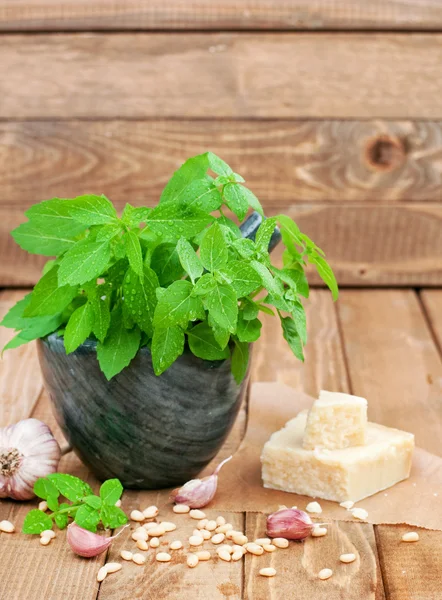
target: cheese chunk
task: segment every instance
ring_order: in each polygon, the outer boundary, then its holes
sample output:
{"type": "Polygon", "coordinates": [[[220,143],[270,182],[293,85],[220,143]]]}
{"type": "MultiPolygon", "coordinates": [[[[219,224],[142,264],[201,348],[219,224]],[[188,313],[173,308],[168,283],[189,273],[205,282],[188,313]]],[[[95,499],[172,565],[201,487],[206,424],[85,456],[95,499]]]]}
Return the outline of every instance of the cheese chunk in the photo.
{"type": "Polygon", "coordinates": [[[264,487],[340,502],[351,500],[355,502],[381,491],[408,477],[410,472],[414,438],[412,434],[371,423],[367,423],[366,445],[334,450],[321,449],[309,450],[303,448],[303,438],[309,411],[302,411],[297,417],[289,421],[283,429],[274,433],[264,447],[261,458],[264,487]]]}
{"type": "Polygon", "coordinates": [[[319,399],[315,401],[309,412],[303,442],[304,449],[324,448],[332,450],[345,448],[365,444],[367,423],[367,400],[356,396],[340,393],[321,391],[319,399]]]}

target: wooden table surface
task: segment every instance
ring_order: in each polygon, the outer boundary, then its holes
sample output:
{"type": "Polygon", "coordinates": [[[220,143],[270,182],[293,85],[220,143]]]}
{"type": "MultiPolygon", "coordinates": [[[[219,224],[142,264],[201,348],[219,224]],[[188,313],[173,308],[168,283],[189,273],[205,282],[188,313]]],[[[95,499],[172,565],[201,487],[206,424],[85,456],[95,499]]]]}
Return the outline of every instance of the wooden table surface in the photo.
{"type": "MultiPolygon", "coordinates": [[[[101,585],[96,582],[97,571],[104,561],[118,561],[120,549],[133,547],[129,527],[114,543],[108,554],[89,560],[74,556],[65,542],[65,532],[60,532],[48,547],[42,547],[37,539],[20,534],[0,534],[0,598],[6,600],[129,600],[135,599],[270,600],[442,600],[442,532],[419,530],[420,542],[413,544],[401,544],[401,535],[411,527],[336,522],[328,525],[328,535],[261,557],[247,556],[236,564],[212,560],[190,570],[185,564],[185,552],[177,551],[171,564],[155,563],[153,550],[148,551],[145,566],[125,563],[121,571],[108,577],[101,585]],[[337,556],[353,547],[359,555],[360,561],[339,570],[337,556]],[[270,564],[278,570],[277,578],[268,579],[258,576],[259,567],[270,564]],[[317,580],[316,573],[325,566],[337,569],[335,575],[328,581],[317,580]]],[[[442,290],[384,289],[344,289],[337,304],[332,303],[326,290],[314,289],[308,302],[309,341],[305,364],[300,364],[290,354],[277,327],[267,318],[264,323],[262,339],[256,344],[252,374],[253,381],[280,381],[315,396],[321,388],[354,393],[369,398],[369,419],[415,433],[417,445],[441,455],[442,423],[442,290]]],[[[54,421],[47,396],[43,389],[34,345],[7,352],[0,364],[0,426],[32,415],[45,421],[62,437],[54,421]]],[[[195,525],[184,515],[173,515],[167,493],[161,492],[124,492],[123,507],[126,512],[153,504],[160,506],[160,517],[180,523],[176,535],[170,534],[168,538],[185,540],[195,525]]],[[[251,513],[227,514],[230,522],[253,538],[264,533],[265,517],[251,513]]],[[[31,504],[1,501],[0,519],[10,519],[19,529],[31,504]]],[[[221,454],[225,456],[236,449],[245,432],[247,409],[245,405],[221,454]]],[[[98,484],[71,452],[63,458],[60,469],[88,479],[94,485],[98,484]]],[[[24,292],[3,290],[0,294],[0,311],[2,315],[24,292]]],[[[0,335],[1,346],[9,338],[9,331],[2,329],[0,335]]],[[[208,515],[215,517],[217,513],[207,510],[208,515]]]]}

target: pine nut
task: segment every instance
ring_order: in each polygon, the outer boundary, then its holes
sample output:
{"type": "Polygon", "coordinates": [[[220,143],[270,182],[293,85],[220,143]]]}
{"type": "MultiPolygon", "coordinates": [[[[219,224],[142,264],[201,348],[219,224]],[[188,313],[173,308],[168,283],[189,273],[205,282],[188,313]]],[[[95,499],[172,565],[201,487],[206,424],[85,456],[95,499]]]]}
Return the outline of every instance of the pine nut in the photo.
{"type": "Polygon", "coordinates": [[[206,530],[211,531],[215,531],[215,530],[217,527],[216,521],[212,520],[209,520],[205,527],[206,530]]]}
{"type": "Polygon", "coordinates": [[[133,553],[127,550],[123,550],[120,552],[120,556],[123,560],[130,561],[131,561],[133,557],[133,553]]]}
{"type": "Polygon", "coordinates": [[[151,548],[156,548],[160,546],[160,542],[158,538],[156,537],[154,537],[150,539],[149,544],[151,548]]]}
{"type": "Polygon", "coordinates": [[[55,538],[56,536],[55,532],[52,530],[44,530],[44,531],[40,533],[40,537],[48,537],[51,539],[55,538]]]}
{"type": "Polygon", "coordinates": [[[322,509],[319,503],[317,502],[309,502],[306,507],[306,511],[313,514],[320,514],[322,513],[322,509]]]}
{"type": "Polygon", "coordinates": [[[197,555],[195,554],[189,554],[187,557],[187,563],[188,567],[193,568],[197,566],[199,562],[199,559],[197,555]]]}
{"type": "Polygon", "coordinates": [[[272,577],[276,575],[276,571],[274,568],[270,567],[268,567],[260,569],[259,573],[261,576],[268,577],[272,577]]]}
{"type": "Polygon", "coordinates": [[[141,522],[145,520],[145,516],[144,515],[141,511],[137,510],[133,510],[130,514],[130,519],[137,522],[141,522]]]}
{"type": "Polygon", "coordinates": [[[226,524],[226,520],[223,516],[219,516],[216,518],[216,522],[217,526],[221,526],[226,524]]]}
{"type": "Polygon", "coordinates": [[[235,530],[233,528],[228,530],[227,529],[226,535],[227,539],[233,539],[233,536],[236,535],[243,535],[242,532],[235,530]]]}
{"type": "Polygon", "coordinates": [[[271,543],[271,540],[268,538],[259,538],[255,540],[254,543],[258,545],[263,546],[271,543]]]}
{"type": "Polygon", "coordinates": [[[189,544],[192,546],[198,546],[202,545],[204,541],[202,536],[191,535],[189,539],[189,544]]]}
{"type": "Polygon", "coordinates": [[[227,544],[224,544],[220,546],[216,549],[217,553],[218,553],[223,550],[228,551],[231,555],[233,552],[233,547],[227,544]]]}
{"type": "Polygon", "coordinates": [[[313,538],[314,537],[321,537],[326,535],[327,533],[327,528],[325,528],[318,526],[314,526],[311,534],[313,538]]]}
{"type": "Polygon", "coordinates": [[[47,546],[51,542],[51,538],[48,536],[42,536],[40,539],[40,544],[43,546],[47,546]]]}
{"type": "Polygon", "coordinates": [[[156,556],[156,560],[159,562],[170,562],[171,558],[170,554],[169,554],[165,552],[159,552],[156,556]]]}
{"type": "Polygon", "coordinates": [[[405,533],[402,537],[402,541],[407,542],[415,542],[419,540],[419,536],[417,532],[407,532],[409,533],[405,533]]]}
{"type": "Polygon", "coordinates": [[[210,560],[211,556],[210,552],[205,550],[201,551],[198,551],[195,553],[199,560],[200,561],[206,561],[210,560]]]}
{"type": "Polygon", "coordinates": [[[323,569],[318,573],[318,578],[322,580],[324,580],[328,579],[333,575],[333,571],[331,569],[327,568],[323,569]]]}
{"type": "Polygon", "coordinates": [[[177,514],[185,514],[189,512],[190,511],[190,507],[184,504],[176,504],[173,508],[173,512],[177,514]]]}
{"type": "Polygon", "coordinates": [[[136,543],[138,549],[145,551],[149,549],[149,545],[147,541],[146,540],[138,539],[136,543]]]}
{"type": "Polygon", "coordinates": [[[278,548],[283,549],[288,548],[289,544],[289,542],[287,539],[283,538],[275,538],[272,540],[272,544],[274,545],[278,548]]]}
{"type": "Polygon", "coordinates": [[[225,533],[225,535],[228,531],[233,530],[233,525],[232,525],[229,523],[222,525],[217,527],[215,531],[217,533],[225,533]]]}
{"type": "Polygon", "coordinates": [[[235,562],[241,560],[241,559],[243,556],[243,552],[237,551],[235,551],[231,556],[231,560],[235,562]]]}
{"type": "Polygon", "coordinates": [[[46,501],[44,500],[38,504],[38,509],[44,512],[46,512],[48,510],[48,506],[46,501]]]}
{"type": "Polygon", "coordinates": [[[159,513],[159,508],[154,505],[152,505],[143,510],[143,514],[146,519],[153,518],[155,518],[159,513]]]}
{"type": "Polygon", "coordinates": [[[202,511],[197,509],[192,509],[191,511],[190,509],[189,516],[192,518],[198,520],[204,519],[206,518],[206,514],[202,511]]]}
{"type": "Polygon", "coordinates": [[[136,554],[133,554],[132,560],[135,564],[140,565],[144,564],[146,561],[146,557],[139,553],[134,553],[136,554]]]}
{"type": "Polygon", "coordinates": [[[105,566],[104,566],[100,568],[97,575],[97,581],[100,582],[101,582],[106,578],[107,574],[107,570],[105,566]]]}
{"type": "Polygon", "coordinates": [[[175,523],[169,522],[165,521],[167,522],[160,522],[162,523],[160,525],[164,528],[165,532],[171,532],[177,529],[177,527],[175,523]]]}
{"type": "Polygon", "coordinates": [[[10,521],[6,520],[2,520],[0,523],[0,531],[7,533],[12,533],[15,531],[15,527],[10,521]]]}
{"type": "Polygon", "coordinates": [[[160,524],[148,530],[148,535],[151,537],[159,537],[165,534],[166,532],[162,524],[160,524]]]}
{"type": "Polygon", "coordinates": [[[212,537],[212,535],[210,531],[204,530],[199,531],[199,533],[203,538],[206,541],[210,540],[212,537]]]}
{"type": "Polygon", "coordinates": [[[276,546],[272,544],[264,544],[263,547],[266,552],[274,552],[276,550],[276,546]]]}
{"type": "Polygon", "coordinates": [[[217,552],[219,558],[224,561],[229,562],[231,561],[231,553],[225,550],[221,550],[218,554],[217,552]]]}
{"type": "Polygon", "coordinates": [[[365,509],[361,508],[353,508],[351,511],[353,517],[362,520],[366,520],[368,516],[368,512],[365,509]]]}
{"type": "Polygon", "coordinates": [[[232,537],[233,542],[237,545],[243,546],[243,545],[247,544],[248,540],[247,536],[246,536],[241,533],[235,533],[232,537]]]}
{"type": "Polygon", "coordinates": [[[120,498],[115,504],[116,507],[120,508],[122,504],[122,500],[120,498]]]}
{"type": "Polygon", "coordinates": [[[204,529],[209,521],[209,520],[205,518],[205,519],[200,520],[198,524],[197,523],[197,528],[200,529],[204,529]]]}
{"type": "Polygon", "coordinates": [[[348,554],[344,554],[340,555],[340,561],[343,563],[350,563],[355,561],[356,559],[356,555],[353,553],[346,553],[348,554]]]}
{"type": "Polygon", "coordinates": [[[142,526],[147,531],[149,532],[150,530],[159,526],[159,524],[151,521],[147,523],[142,526]]]}
{"type": "Polygon", "coordinates": [[[178,550],[182,548],[183,546],[182,542],[178,540],[171,542],[169,545],[170,550],[178,550]]]}
{"type": "Polygon", "coordinates": [[[352,501],[345,501],[341,503],[340,502],[340,506],[348,510],[349,510],[354,507],[354,502],[352,501]]]}
{"type": "Polygon", "coordinates": [[[254,555],[258,556],[263,555],[264,551],[263,547],[259,545],[252,542],[245,544],[245,546],[244,546],[248,552],[254,555]]]}
{"type": "Polygon", "coordinates": [[[242,552],[242,554],[246,553],[246,549],[243,546],[234,544],[232,547],[234,553],[235,552],[242,552]]]}
{"type": "Polygon", "coordinates": [[[221,544],[225,539],[225,534],[221,533],[217,534],[215,534],[211,539],[212,543],[216,545],[219,544],[221,544]]]}
{"type": "Polygon", "coordinates": [[[106,568],[107,574],[113,573],[117,572],[122,569],[122,565],[120,563],[112,562],[104,565],[104,568],[106,568]]]}
{"type": "Polygon", "coordinates": [[[148,534],[146,530],[142,528],[140,528],[132,533],[131,538],[136,542],[140,540],[147,541],[148,537],[148,534]]]}
{"type": "Polygon", "coordinates": [[[294,510],[298,509],[297,508],[297,506],[292,506],[291,508],[294,510]]]}

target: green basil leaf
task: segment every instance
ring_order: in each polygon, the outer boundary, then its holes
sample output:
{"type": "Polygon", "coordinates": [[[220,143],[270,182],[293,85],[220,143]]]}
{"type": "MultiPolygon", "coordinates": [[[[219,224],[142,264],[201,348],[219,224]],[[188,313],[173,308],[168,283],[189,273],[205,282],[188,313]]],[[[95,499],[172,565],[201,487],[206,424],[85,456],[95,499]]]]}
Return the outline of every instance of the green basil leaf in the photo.
{"type": "Polygon", "coordinates": [[[172,363],[183,353],[185,340],[184,333],[180,327],[176,326],[166,328],[155,328],[153,335],[151,348],[152,356],[152,360],[155,374],[159,375],[169,368],[172,363]]]}
{"type": "Polygon", "coordinates": [[[173,175],[165,187],[161,195],[160,203],[173,202],[178,202],[183,191],[196,179],[203,179],[209,167],[209,161],[206,153],[188,159],[173,175]]]}
{"type": "Polygon", "coordinates": [[[254,268],[253,268],[247,263],[235,260],[229,262],[224,268],[220,270],[220,273],[225,276],[227,281],[234,289],[239,299],[240,298],[246,296],[257,289],[261,286],[261,278],[254,268]]]}
{"type": "Polygon", "coordinates": [[[202,264],[207,270],[212,272],[223,267],[227,263],[228,257],[228,248],[219,224],[215,222],[207,230],[202,240],[200,248],[200,256],[202,264]]]}
{"type": "Polygon", "coordinates": [[[132,231],[127,231],[123,237],[123,242],[126,250],[126,254],[129,260],[129,263],[133,271],[142,279],[143,277],[143,258],[139,239],[137,235],[132,231]]]}
{"type": "Polygon", "coordinates": [[[30,317],[55,315],[62,312],[70,303],[77,294],[78,288],[70,285],[59,285],[58,278],[59,267],[55,267],[41,278],[32,291],[30,301],[23,313],[24,317],[30,317]]]}
{"type": "Polygon", "coordinates": [[[145,265],[143,272],[143,279],[141,280],[136,272],[130,269],[127,272],[123,283],[124,305],[134,322],[150,337],[153,332],[152,325],[155,309],[157,302],[156,290],[159,286],[158,278],[153,270],[145,265]]]}
{"type": "Polygon", "coordinates": [[[76,477],[69,474],[57,473],[51,473],[47,477],[55,486],[62,496],[73,502],[77,502],[87,495],[94,494],[91,488],[87,483],[76,477]]]}
{"type": "Polygon", "coordinates": [[[36,480],[33,487],[33,490],[36,496],[45,500],[50,496],[54,496],[58,499],[59,492],[55,486],[50,480],[45,477],[41,477],[36,480]]]}
{"type": "MultiPolygon", "coordinates": [[[[58,273],[58,281],[61,286],[68,285],[83,284],[101,275],[106,269],[110,260],[110,242],[106,240],[98,242],[85,239],[77,244],[64,255],[60,262],[58,273]]],[[[54,271],[53,268],[48,275],[54,271]]]]}
{"type": "Polygon", "coordinates": [[[98,523],[99,523],[101,518],[98,510],[86,504],[84,504],[76,511],[74,519],[76,524],[84,529],[94,532],[96,531],[98,523]]]}
{"type": "Polygon", "coordinates": [[[244,342],[251,343],[259,339],[262,325],[259,319],[247,320],[243,318],[242,311],[240,311],[238,321],[236,334],[240,342],[244,342]]]}
{"type": "Polygon", "coordinates": [[[201,276],[203,272],[203,267],[199,258],[192,246],[188,241],[181,237],[177,245],[177,250],[180,262],[183,268],[190,277],[192,282],[195,283],[195,279],[201,276]]]}
{"type": "Polygon", "coordinates": [[[88,226],[106,224],[114,222],[118,217],[115,209],[111,202],[104,196],[88,195],[83,195],[74,199],[66,200],[70,216],[80,223],[84,223],[88,226]]]}
{"type": "Polygon", "coordinates": [[[238,312],[238,303],[235,291],[232,287],[226,284],[221,284],[217,283],[214,289],[208,292],[204,299],[204,303],[211,316],[218,326],[231,332],[235,332],[238,312]]]}
{"type": "Polygon", "coordinates": [[[157,275],[160,286],[167,286],[179,279],[185,274],[179,258],[176,243],[167,242],[158,245],[155,249],[152,254],[150,265],[157,275]]]}
{"type": "Polygon", "coordinates": [[[85,497],[84,496],[83,500],[87,505],[95,509],[100,509],[102,505],[102,499],[97,496],[93,495],[89,495],[85,497]]]}
{"type": "Polygon", "coordinates": [[[189,239],[194,237],[214,220],[211,216],[197,209],[188,207],[183,203],[176,204],[167,202],[159,205],[150,213],[146,222],[151,231],[167,240],[177,240],[182,237],[189,239]]]}
{"type": "Polygon", "coordinates": [[[194,287],[192,293],[194,295],[200,296],[204,296],[215,288],[217,284],[214,276],[210,273],[206,273],[199,278],[194,287]]]}
{"type": "Polygon", "coordinates": [[[207,156],[208,162],[210,169],[218,175],[223,176],[229,176],[233,174],[233,171],[228,164],[212,152],[207,152],[207,156]]]}
{"type": "Polygon", "coordinates": [[[302,341],[298,333],[297,328],[295,323],[291,317],[284,317],[280,316],[283,331],[283,335],[285,339],[288,343],[293,353],[299,360],[304,361],[303,348],[302,341]]]}
{"type": "Polygon", "coordinates": [[[90,303],[86,303],[75,310],[70,317],[65,329],[64,338],[64,343],[66,354],[68,354],[76,350],[87,338],[91,333],[94,322],[94,311],[90,303]]]}
{"type": "Polygon", "coordinates": [[[54,519],[56,524],[59,528],[60,529],[64,529],[67,527],[68,523],[68,515],[65,513],[58,514],[57,512],[54,516],[54,519]]]}
{"type": "Polygon", "coordinates": [[[93,314],[93,318],[92,331],[98,340],[102,342],[104,341],[110,325],[110,316],[109,301],[106,296],[99,297],[97,296],[90,301],[90,305],[92,306],[93,314]]]}
{"type": "Polygon", "coordinates": [[[331,268],[327,262],[324,258],[318,255],[310,256],[309,254],[308,259],[310,263],[314,264],[320,277],[329,288],[332,293],[333,300],[337,300],[339,294],[337,282],[333,272],[331,268]]]}
{"type": "Polygon", "coordinates": [[[187,332],[189,345],[191,352],[198,357],[207,360],[222,360],[227,358],[231,355],[228,347],[221,349],[215,338],[212,330],[206,322],[204,322],[197,325],[187,332]]]}
{"type": "Polygon", "coordinates": [[[108,506],[114,506],[119,499],[120,499],[123,492],[123,487],[121,483],[118,479],[114,478],[106,481],[101,485],[100,490],[100,497],[103,503],[108,506]]]}
{"type": "Polygon", "coordinates": [[[57,490],[54,495],[49,495],[46,500],[49,509],[54,512],[58,510],[59,508],[58,495],[59,495],[57,490]]]}
{"type": "Polygon", "coordinates": [[[108,334],[103,342],[99,342],[97,346],[97,356],[101,369],[108,380],[109,380],[125,368],[137,354],[140,344],[141,335],[139,329],[128,330],[124,325],[121,307],[118,307],[111,312],[111,322],[108,334]]]}
{"type": "Polygon", "coordinates": [[[189,281],[183,280],[179,280],[170,285],[166,290],[159,301],[155,310],[154,319],[154,326],[164,329],[175,325],[179,325],[185,328],[189,321],[193,321],[199,319],[204,319],[205,315],[201,299],[192,295],[193,287],[189,281]]]}
{"type": "Polygon", "coordinates": [[[256,247],[259,252],[264,254],[268,254],[269,244],[275,229],[276,225],[276,217],[271,217],[273,218],[268,218],[263,221],[257,231],[255,241],[256,247]]]}
{"type": "Polygon", "coordinates": [[[231,363],[231,370],[237,384],[240,384],[244,379],[247,373],[248,366],[249,362],[249,344],[245,343],[235,340],[235,346],[232,354],[231,363]]]}
{"type": "Polygon", "coordinates": [[[51,517],[42,511],[37,509],[32,509],[26,516],[23,525],[22,529],[23,533],[28,534],[39,534],[48,529],[52,529],[52,521],[51,517]]]}
{"type": "Polygon", "coordinates": [[[246,189],[241,184],[233,183],[226,184],[223,189],[223,196],[225,203],[238,218],[241,222],[247,213],[249,206],[247,195],[245,191],[246,189]]]}
{"type": "Polygon", "coordinates": [[[103,526],[107,529],[115,529],[127,523],[127,517],[123,511],[119,508],[115,506],[104,505],[100,512],[101,519],[103,526]]]}

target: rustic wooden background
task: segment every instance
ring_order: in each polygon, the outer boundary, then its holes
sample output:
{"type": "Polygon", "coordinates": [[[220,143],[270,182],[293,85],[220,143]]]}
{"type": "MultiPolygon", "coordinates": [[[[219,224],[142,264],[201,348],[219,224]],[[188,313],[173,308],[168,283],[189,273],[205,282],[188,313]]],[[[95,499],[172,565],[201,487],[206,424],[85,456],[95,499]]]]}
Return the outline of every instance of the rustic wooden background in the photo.
{"type": "Polygon", "coordinates": [[[125,202],[154,204],[170,174],[187,156],[212,148],[244,175],[269,212],[287,210],[326,251],[341,285],[433,286],[442,284],[442,107],[441,84],[442,38],[442,3],[438,0],[208,0],[61,0],[2,0],[0,12],[0,286],[32,285],[38,277],[42,261],[19,250],[8,232],[23,220],[23,211],[33,203],[54,196],[69,197],[87,192],[105,193],[121,207],[125,202]]]}

